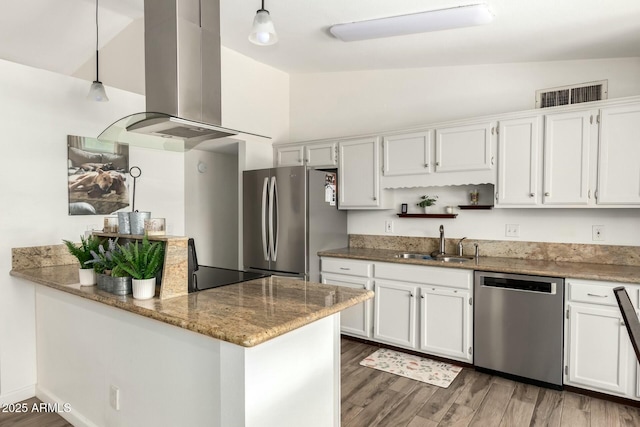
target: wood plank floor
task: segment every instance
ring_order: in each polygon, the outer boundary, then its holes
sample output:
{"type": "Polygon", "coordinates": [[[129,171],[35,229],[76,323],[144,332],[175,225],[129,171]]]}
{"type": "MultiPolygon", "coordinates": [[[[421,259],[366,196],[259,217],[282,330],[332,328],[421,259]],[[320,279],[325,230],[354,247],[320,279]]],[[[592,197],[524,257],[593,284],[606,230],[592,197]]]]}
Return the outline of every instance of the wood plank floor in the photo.
{"type": "MultiPolygon", "coordinates": [[[[379,426],[402,427],[441,427],[450,426],[513,427],[524,426],[635,427],[640,426],[640,409],[569,392],[550,390],[489,375],[465,368],[447,389],[442,388],[358,365],[360,361],[375,351],[379,347],[347,339],[342,339],[341,369],[342,427],[368,427],[379,426]]],[[[72,426],[56,413],[40,413],[14,414],[0,413],[0,427],[67,427],[72,426]]],[[[33,398],[24,401],[30,406],[39,399],[33,398]]]]}
{"type": "Polygon", "coordinates": [[[367,427],[380,426],[411,427],[478,426],[487,427],[548,426],[613,427],[640,426],[640,409],[570,392],[552,390],[513,381],[464,368],[449,387],[445,389],[373,369],[360,366],[359,362],[379,347],[343,338],[342,343],[341,369],[342,389],[342,427],[367,427]]]}
{"type": "MultiPolygon", "coordinates": [[[[28,412],[24,413],[18,412],[0,412],[0,427],[74,427],[55,412],[28,412]]],[[[21,402],[27,405],[26,408],[32,408],[34,404],[38,404],[42,402],[34,397],[21,402]]]]}

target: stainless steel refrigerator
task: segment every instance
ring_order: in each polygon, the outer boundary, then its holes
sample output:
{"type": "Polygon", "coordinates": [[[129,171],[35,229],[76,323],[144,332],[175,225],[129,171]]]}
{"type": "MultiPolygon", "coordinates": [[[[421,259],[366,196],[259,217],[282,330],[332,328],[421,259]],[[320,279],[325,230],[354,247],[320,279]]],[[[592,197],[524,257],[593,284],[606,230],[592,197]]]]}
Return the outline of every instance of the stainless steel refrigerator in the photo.
{"type": "Polygon", "coordinates": [[[319,281],[319,259],[316,253],[321,250],[340,248],[348,246],[347,225],[347,213],[337,209],[336,191],[338,178],[336,172],[310,169],[303,166],[296,166],[247,171],[243,172],[243,263],[245,269],[268,272],[277,275],[288,275],[302,277],[315,282],[319,281]]]}

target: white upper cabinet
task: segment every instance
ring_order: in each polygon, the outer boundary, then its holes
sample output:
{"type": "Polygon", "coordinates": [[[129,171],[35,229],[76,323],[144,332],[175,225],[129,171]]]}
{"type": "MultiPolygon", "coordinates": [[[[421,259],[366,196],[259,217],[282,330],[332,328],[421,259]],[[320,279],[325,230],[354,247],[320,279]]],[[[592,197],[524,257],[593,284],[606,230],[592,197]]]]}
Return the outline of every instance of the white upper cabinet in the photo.
{"type": "Polygon", "coordinates": [[[476,124],[443,128],[436,129],[435,168],[435,172],[448,172],[482,170],[492,169],[492,165],[491,146],[493,123],[481,123],[476,124]]]}
{"type": "Polygon", "coordinates": [[[630,106],[607,107],[600,110],[600,130],[597,204],[601,205],[624,204],[640,204],[640,105],[635,104],[630,106]]]}
{"type": "Polygon", "coordinates": [[[498,176],[496,192],[496,206],[529,206],[538,204],[541,200],[541,195],[539,191],[540,182],[540,163],[542,143],[541,122],[541,116],[529,117],[500,121],[498,129],[498,176]]]}
{"type": "Polygon", "coordinates": [[[432,159],[433,143],[432,145],[433,131],[424,131],[415,133],[387,136],[383,137],[383,160],[384,158],[383,173],[386,176],[426,174],[431,173],[433,169],[432,159]]]}
{"type": "Polygon", "coordinates": [[[331,167],[337,165],[337,148],[335,142],[330,142],[326,143],[323,143],[307,145],[304,149],[305,153],[304,161],[307,166],[312,167],[331,167]]]}
{"type": "Polygon", "coordinates": [[[593,111],[587,110],[545,115],[544,174],[543,204],[548,205],[559,205],[586,206],[589,202],[591,194],[589,181],[590,177],[591,128],[595,115],[593,111]]]}
{"type": "Polygon", "coordinates": [[[339,192],[339,209],[381,208],[379,180],[380,170],[379,151],[380,141],[378,137],[370,137],[355,140],[343,141],[338,142],[339,154],[339,176],[338,180],[339,192]]]}
{"type": "Polygon", "coordinates": [[[304,144],[297,145],[277,146],[275,149],[276,163],[276,167],[294,166],[305,165],[312,167],[335,167],[337,164],[337,150],[335,142],[324,142],[320,143],[304,144]]]}
{"type": "Polygon", "coordinates": [[[295,166],[299,166],[304,164],[304,156],[303,158],[304,146],[302,145],[298,145],[294,146],[282,146],[276,148],[276,167],[295,166]]]}

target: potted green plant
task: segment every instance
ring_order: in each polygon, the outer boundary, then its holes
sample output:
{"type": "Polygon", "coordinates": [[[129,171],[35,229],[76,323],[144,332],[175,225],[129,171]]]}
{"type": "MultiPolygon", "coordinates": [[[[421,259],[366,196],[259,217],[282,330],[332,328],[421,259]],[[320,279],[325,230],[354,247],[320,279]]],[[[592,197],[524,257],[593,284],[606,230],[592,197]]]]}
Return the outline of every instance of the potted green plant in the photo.
{"type": "Polygon", "coordinates": [[[115,261],[117,272],[124,272],[132,277],[132,283],[133,297],[137,299],[148,299],[153,298],[155,294],[156,276],[163,264],[164,256],[164,248],[162,242],[155,242],[151,243],[145,234],[142,242],[138,241],[123,246],[117,245],[117,251],[113,252],[112,255],[115,261]]]}
{"type": "Polygon", "coordinates": [[[116,244],[118,240],[109,239],[106,248],[104,242],[99,246],[98,251],[91,251],[92,259],[86,263],[91,264],[97,276],[98,289],[118,295],[126,295],[132,293],[132,278],[124,271],[116,265],[114,254],[118,249],[116,244]]]}
{"type": "Polygon", "coordinates": [[[92,259],[91,251],[97,251],[100,244],[100,241],[98,237],[92,235],[88,237],[81,236],[81,241],[79,246],[75,243],[68,240],[62,240],[71,254],[76,257],[80,264],[79,271],[79,281],[81,286],[92,286],[96,284],[96,276],[92,266],[86,263],[92,259]]]}
{"type": "Polygon", "coordinates": [[[418,206],[424,208],[424,210],[426,214],[430,213],[431,209],[431,206],[435,205],[437,200],[438,196],[432,196],[424,195],[419,198],[421,199],[417,205],[418,206]]]}

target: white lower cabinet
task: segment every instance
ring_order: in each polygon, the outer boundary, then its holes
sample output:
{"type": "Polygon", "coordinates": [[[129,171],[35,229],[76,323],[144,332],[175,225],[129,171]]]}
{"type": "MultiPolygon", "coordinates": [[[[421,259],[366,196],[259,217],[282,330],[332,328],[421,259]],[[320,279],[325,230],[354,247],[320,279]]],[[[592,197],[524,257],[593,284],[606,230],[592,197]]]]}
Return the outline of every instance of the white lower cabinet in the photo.
{"type": "MultiPolygon", "coordinates": [[[[372,278],[373,263],[368,261],[323,257],[321,259],[321,283],[371,290],[373,289],[372,278]]],[[[373,310],[373,300],[368,300],[357,305],[351,307],[341,312],[341,332],[347,335],[370,339],[373,334],[372,328],[373,310]]]]}
{"type": "Polygon", "coordinates": [[[412,348],[416,348],[416,302],[417,286],[376,279],[374,289],[375,293],[374,328],[374,339],[383,342],[400,346],[412,348]]]}
{"type": "MultiPolygon", "coordinates": [[[[640,383],[637,373],[637,363],[625,325],[612,290],[621,283],[566,279],[567,296],[565,326],[565,384],[637,400],[640,398],[640,383]]],[[[637,305],[638,285],[625,285],[633,303],[637,305]]]]}
{"type": "Polygon", "coordinates": [[[341,313],[341,329],[344,334],[361,337],[403,348],[415,350],[431,355],[472,363],[473,327],[472,292],[473,270],[380,262],[322,257],[321,262],[322,283],[374,289],[375,298],[341,313]]]}
{"type": "MultiPolygon", "coordinates": [[[[351,307],[341,312],[341,332],[349,335],[366,338],[372,338],[372,332],[371,324],[372,314],[372,301],[368,300],[357,305],[351,307]]],[[[364,277],[352,276],[328,273],[322,272],[322,283],[361,289],[371,290],[371,279],[364,277]]]]}
{"type": "Polygon", "coordinates": [[[568,381],[576,385],[586,386],[603,391],[625,394],[627,390],[627,383],[629,375],[627,365],[629,353],[629,340],[619,310],[604,308],[569,304],[570,321],[568,381]]]}
{"type": "Polygon", "coordinates": [[[471,296],[469,291],[434,287],[420,287],[420,350],[433,354],[460,360],[472,361],[471,337],[472,333],[471,322],[471,296]]]}

